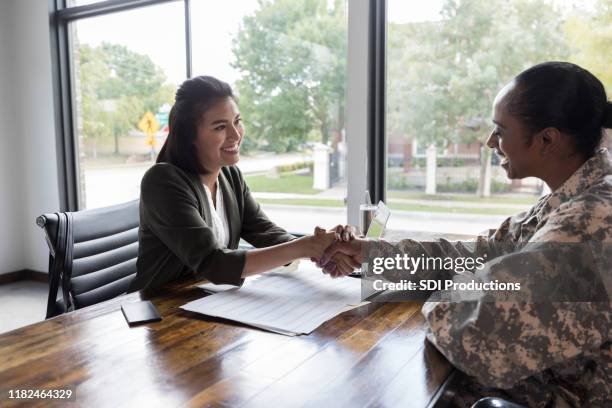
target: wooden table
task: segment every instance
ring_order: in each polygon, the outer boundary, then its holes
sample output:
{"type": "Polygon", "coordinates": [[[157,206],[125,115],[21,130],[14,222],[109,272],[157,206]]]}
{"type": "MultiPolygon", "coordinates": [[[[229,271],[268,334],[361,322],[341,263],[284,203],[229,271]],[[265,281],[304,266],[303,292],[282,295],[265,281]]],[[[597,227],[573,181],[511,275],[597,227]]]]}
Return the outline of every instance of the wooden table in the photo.
{"type": "Polygon", "coordinates": [[[183,311],[177,307],[204,295],[201,290],[185,282],[173,286],[163,295],[150,298],[163,316],[163,321],[129,328],[120,309],[121,303],[141,300],[142,294],[135,293],[0,335],[0,406],[7,406],[7,389],[27,389],[74,388],[76,395],[76,402],[37,400],[27,401],[27,406],[140,407],[203,406],[288,407],[298,406],[321,407],[425,407],[451,372],[451,366],[425,339],[425,326],[418,302],[372,303],[344,313],[329,321],[307,336],[289,337],[183,311]]]}

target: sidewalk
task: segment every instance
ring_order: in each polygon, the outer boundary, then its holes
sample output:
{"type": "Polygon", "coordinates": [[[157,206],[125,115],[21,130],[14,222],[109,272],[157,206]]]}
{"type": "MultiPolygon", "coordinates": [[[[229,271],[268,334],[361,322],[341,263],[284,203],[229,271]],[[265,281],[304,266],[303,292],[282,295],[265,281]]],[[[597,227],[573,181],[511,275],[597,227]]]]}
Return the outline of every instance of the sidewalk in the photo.
{"type": "MultiPolygon", "coordinates": [[[[496,228],[507,217],[494,215],[455,214],[419,212],[393,210],[387,226],[390,230],[427,232],[445,234],[459,234],[476,235],[490,228],[496,228]]],[[[316,225],[328,228],[339,224],[345,224],[347,220],[346,208],[341,207],[327,208],[311,206],[294,206],[278,204],[261,204],[268,217],[280,226],[292,232],[311,233],[316,225]]]]}
{"type": "MultiPolygon", "coordinates": [[[[244,174],[267,172],[274,168],[274,167],[312,161],[312,155],[304,153],[291,153],[277,154],[265,152],[252,156],[243,155],[237,165],[244,174]]],[[[86,172],[92,173],[99,172],[124,170],[128,173],[132,172],[143,173],[155,163],[151,161],[126,163],[113,163],[97,164],[90,159],[84,168],[86,172]]]]}
{"type": "MultiPolygon", "coordinates": [[[[424,205],[428,205],[440,207],[455,208],[492,208],[496,209],[501,208],[513,209],[518,211],[530,208],[530,205],[524,204],[487,203],[460,201],[431,199],[433,200],[421,199],[407,199],[391,198],[387,200],[390,203],[398,203],[424,205]]],[[[327,190],[324,193],[311,195],[307,194],[281,193],[253,192],[254,197],[260,199],[296,199],[319,200],[337,200],[343,202],[346,194],[342,191],[327,190]],[[335,194],[329,194],[333,192],[335,194]]]]}

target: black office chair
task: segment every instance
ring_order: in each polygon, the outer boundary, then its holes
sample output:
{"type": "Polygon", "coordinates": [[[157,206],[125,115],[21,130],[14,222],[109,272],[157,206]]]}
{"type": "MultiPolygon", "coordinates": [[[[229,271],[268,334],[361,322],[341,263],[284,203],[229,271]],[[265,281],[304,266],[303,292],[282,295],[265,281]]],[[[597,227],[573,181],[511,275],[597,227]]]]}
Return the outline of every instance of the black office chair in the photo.
{"type": "MultiPolygon", "coordinates": [[[[462,372],[454,368],[451,373],[440,388],[430,404],[429,407],[434,408],[444,408],[457,405],[452,401],[457,397],[457,392],[465,386],[464,381],[470,381],[470,379],[462,372]]],[[[497,397],[484,397],[475,402],[470,408],[527,408],[519,404],[497,397]]]]}
{"type": "Polygon", "coordinates": [[[46,240],[50,250],[49,263],[49,294],[46,318],[91,305],[110,299],[126,292],[136,272],[136,261],[138,249],[139,199],[122,204],[103,208],[73,212],[46,214],[39,216],[36,220],[37,225],[44,229],[46,240]],[[58,300],[58,292],[60,285],[62,289],[62,298],[58,300]]]}
{"type": "Polygon", "coordinates": [[[525,408],[524,406],[508,401],[504,399],[492,397],[487,397],[479,400],[470,408],[525,408]]]}

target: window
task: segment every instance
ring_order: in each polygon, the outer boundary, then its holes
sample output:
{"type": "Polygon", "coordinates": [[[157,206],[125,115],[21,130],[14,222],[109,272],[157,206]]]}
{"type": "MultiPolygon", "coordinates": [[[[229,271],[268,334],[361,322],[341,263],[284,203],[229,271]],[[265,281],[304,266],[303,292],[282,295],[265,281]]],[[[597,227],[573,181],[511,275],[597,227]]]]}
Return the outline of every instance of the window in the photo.
{"type": "Polygon", "coordinates": [[[330,227],[346,221],[345,199],[346,194],[345,167],[347,152],[344,127],[345,109],[347,51],[347,0],[317,0],[216,2],[213,9],[209,1],[197,0],[191,2],[193,45],[193,75],[212,75],[230,83],[237,94],[245,131],[239,165],[251,190],[269,217],[281,226],[293,232],[311,233],[316,224],[330,227]]]}
{"type": "Polygon", "coordinates": [[[80,6],[89,5],[98,2],[102,1],[100,0],[68,0],[68,5],[71,7],[76,6],[80,6]]]}
{"type": "Polygon", "coordinates": [[[543,183],[535,178],[509,182],[496,160],[483,145],[491,129],[491,107],[493,99],[502,86],[527,67],[548,60],[567,60],[580,64],[602,79],[608,90],[612,88],[609,66],[609,53],[603,49],[605,42],[596,40],[609,24],[604,21],[605,13],[598,11],[606,2],[584,2],[569,7],[569,2],[538,0],[452,1],[408,2],[401,0],[388,0],[387,80],[387,200],[394,211],[392,228],[451,233],[478,233],[499,224],[504,218],[530,207],[543,192],[543,183]]]}
{"type": "Polygon", "coordinates": [[[138,198],[141,177],[152,164],[167,134],[168,113],[173,102],[176,88],[186,77],[184,7],[182,2],[173,2],[77,20],[70,23],[72,76],[77,145],[80,208],[95,208],[119,203],[138,198]]]}
{"type": "MultiPolygon", "coordinates": [[[[142,175],[152,164],[167,134],[167,119],[176,88],[189,75],[212,75],[229,83],[237,94],[246,131],[239,164],[253,193],[273,221],[293,232],[312,232],[314,225],[334,225],[346,222],[346,166],[348,153],[345,127],[347,83],[348,0],[249,0],[226,2],[162,0],[153,1],[127,0],[121,3],[89,0],[66,0],[67,7],[57,9],[56,46],[59,83],[58,101],[61,105],[59,133],[63,133],[63,156],[65,184],[62,200],[70,210],[107,206],[137,198],[142,175]]],[[[361,12],[359,30],[367,31],[367,15],[361,12]]]]}

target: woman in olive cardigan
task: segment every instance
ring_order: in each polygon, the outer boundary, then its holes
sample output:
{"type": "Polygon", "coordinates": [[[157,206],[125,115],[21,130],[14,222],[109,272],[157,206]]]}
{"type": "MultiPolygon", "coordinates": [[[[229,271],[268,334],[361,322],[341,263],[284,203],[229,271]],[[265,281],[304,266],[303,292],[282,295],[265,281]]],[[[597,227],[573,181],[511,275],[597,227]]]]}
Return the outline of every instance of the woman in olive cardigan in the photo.
{"type": "MultiPolygon", "coordinates": [[[[295,238],[269,220],[251,194],[240,171],[235,165],[239,159],[239,152],[244,132],[235,98],[229,85],[212,77],[201,76],[185,81],[177,91],[175,103],[170,114],[170,132],[154,166],[147,171],[141,183],[139,245],[136,277],[130,287],[130,291],[158,288],[176,279],[190,276],[196,279],[206,279],[214,283],[240,285],[246,277],[283,265],[300,258],[319,258],[328,245],[340,238],[338,232],[315,228],[315,235],[295,238]],[[248,250],[237,249],[241,237],[258,249],[248,250]]],[[[347,257],[337,260],[341,270],[350,271],[354,266],[351,259],[347,257]]]]}

